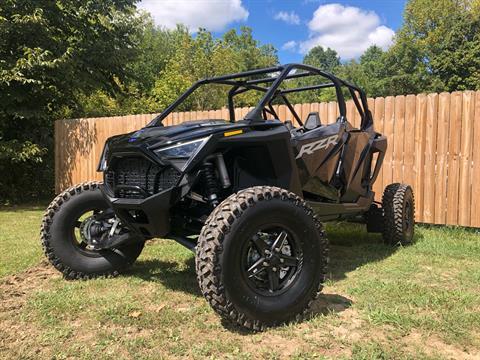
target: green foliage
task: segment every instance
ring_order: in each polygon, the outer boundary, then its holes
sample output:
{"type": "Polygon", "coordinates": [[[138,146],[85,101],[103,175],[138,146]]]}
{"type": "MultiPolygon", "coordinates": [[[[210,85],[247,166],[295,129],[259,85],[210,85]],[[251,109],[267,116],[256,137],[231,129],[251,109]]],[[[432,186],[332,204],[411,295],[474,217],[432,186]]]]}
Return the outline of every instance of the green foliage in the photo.
{"type": "Polygon", "coordinates": [[[453,90],[476,89],[480,88],[480,75],[478,71],[480,67],[480,16],[478,0],[439,0],[435,1],[419,0],[411,0],[406,7],[404,18],[405,24],[399,33],[397,43],[402,44],[408,42],[410,47],[418,49],[419,55],[425,64],[429,78],[429,83],[432,90],[455,91],[453,90]]]}
{"type": "Polygon", "coordinates": [[[134,0],[109,0],[100,2],[91,0],[79,2],[71,0],[34,2],[25,0],[5,0],[0,6],[0,146],[2,155],[0,159],[0,171],[3,175],[0,185],[0,200],[23,198],[30,193],[45,195],[52,192],[52,154],[46,149],[52,149],[53,126],[52,121],[60,110],[66,106],[75,107],[76,94],[100,90],[112,94],[119,89],[119,84],[129,77],[124,65],[129,62],[136,54],[138,36],[137,25],[139,21],[135,13],[134,0]],[[27,168],[30,174],[26,176],[27,168]]]}
{"type": "MultiPolygon", "coordinates": [[[[159,109],[163,109],[173,101],[192,84],[200,79],[223,74],[243,71],[251,69],[276,65],[278,61],[275,50],[270,46],[259,46],[258,42],[252,38],[251,28],[242,27],[240,34],[233,30],[226,32],[222,38],[214,39],[211,33],[201,29],[194,39],[189,33],[184,33],[180,45],[174,55],[168,62],[164,70],[156,82],[152,91],[154,100],[159,109]]],[[[217,109],[227,105],[226,86],[216,85],[202,86],[182,105],[181,110],[217,109]]],[[[258,98],[259,94],[249,92],[236,98],[236,106],[252,105],[258,98]]]]}
{"type": "Polygon", "coordinates": [[[358,62],[354,60],[350,61],[340,68],[338,72],[339,76],[351,82],[364,89],[368,95],[373,97],[382,96],[384,92],[384,86],[383,82],[385,69],[384,68],[384,60],[385,54],[382,49],[376,46],[372,46],[366,50],[364,54],[360,57],[358,62]]]}
{"type": "MultiPolygon", "coordinates": [[[[0,202],[49,195],[53,192],[53,123],[54,119],[160,112],[195,81],[207,77],[279,64],[276,49],[271,45],[263,45],[253,38],[251,27],[228,31],[217,39],[209,31],[201,30],[193,36],[183,25],[171,30],[156,27],[148,14],[138,12],[135,6],[137,0],[87,0],[80,2],[72,0],[45,1],[5,0],[0,4],[0,173],[0,202]]],[[[360,86],[372,97],[432,91],[449,91],[480,88],[480,2],[476,0],[410,0],[406,6],[403,25],[396,34],[393,45],[385,51],[375,46],[370,47],[360,58],[342,63],[336,51],[316,46],[305,55],[303,62],[340,76],[360,86]]],[[[227,98],[224,85],[201,87],[179,110],[217,109],[226,105],[227,98]]],[[[292,94],[288,98],[294,103],[329,101],[336,99],[333,88],[292,94]]],[[[235,106],[252,106],[262,94],[250,91],[235,97],[235,106]]],[[[283,87],[307,86],[324,80],[312,78],[287,81],[283,87]]]]}
{"type": "MultiPolygon", "coordinates": [[[[154,26],[150,18],[145,17],[138,49],[139,55],[127,67],[132,70],[132,79],[122,84],[122,92],[113,96],[102,90],[87,94],[79,94],[75,111],[67,112],[68,117],[101,116],[151,112],[160,112],[196,81],[202,78],[274,65],[278,63],[276,52],[272,45],[261,45],[253,38],[251,29],[243,26],[239,33],[235,30],[228,31],[220,38],[214,38],[211,33],[202,29],[193,37],[185,27],[180,26],[173,30],[162,29],[154,26]]],[[[206,109],[216,109],[226,105],[227,100],[225,86],[213,85],[201,87],[178,109],[183,111],[206,109]]],[[[245,106],[254,104],[261,95],[252,91],[236,97],[236,106],[245,106]]]]}
{"type": "Polygon", "coordinates": [[[329,48],[325,50],[320,46],[316,46],[309,51],[304,58],[303,63],[317,67],[327,72],[333,73],[341,63],[340,64],[340,59],[336,51],[329,48]]]}
{"type": "Polygon", "coordinates": [[[404,23],[397,33],[393,46],[384,53],[374,47],[368,49],[358,62],[354,60],[341,67],[339,72],[345,77],[363,87],[370,96],[382,96],[413,93],[465,90],[475,90],[480,88],[480,26],[480,6],[478,0],[410,0],[407,4],[404,16],[404,23]]]}
{"type": "MultiPolygon", "coordinates": [[[[342,66],[338,55],[336,51],[329,48],[325,50],[320,46],[315,46],[304,56],[303,63],[313,66],[330,73],[337,73],[342,66]]],[[[294,104],[299,103],[324,102],[332,101],[336,99],[335,90],[332,88],[327,88],[325,89],[304,91],[304,92],[293,93],[288,96],[289,101],[294,104]]],[[[319,76],[311,76],[306,78],[293,79],[286,82],[285,88],[295,88],[308,86],[329,82],[326,78],[319,76]]]]}

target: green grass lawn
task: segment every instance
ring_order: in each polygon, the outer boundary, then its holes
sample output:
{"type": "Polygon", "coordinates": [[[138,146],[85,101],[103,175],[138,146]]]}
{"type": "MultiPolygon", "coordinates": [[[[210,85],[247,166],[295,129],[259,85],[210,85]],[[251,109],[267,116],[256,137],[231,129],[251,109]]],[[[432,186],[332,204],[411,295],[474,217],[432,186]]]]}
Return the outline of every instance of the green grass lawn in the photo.
{"type": "Polygon", "coordinates": [[[65,281],[44,261],[38,238],[42,209],[33,208],[0,209],[0,358],[96,358],[193,358],[272,359],[295,358],[411,359],[426,358],[480,359],[480,237],[476,231],[450,228],[416,227],[416,243],[410,247],[394,249],[382,244],[379,236],[366,233],[361,226],[343,223],[330,223],[326,228],[332,245],[329,278],[322,296],[316,302],[308,319],[260,333],[250,333],[220,321],[201,296],[195,279],[193,254],[172,241],[158,240],[149,242],[140,258],[128,273],[116,278],[85,281],[65,281]]]}

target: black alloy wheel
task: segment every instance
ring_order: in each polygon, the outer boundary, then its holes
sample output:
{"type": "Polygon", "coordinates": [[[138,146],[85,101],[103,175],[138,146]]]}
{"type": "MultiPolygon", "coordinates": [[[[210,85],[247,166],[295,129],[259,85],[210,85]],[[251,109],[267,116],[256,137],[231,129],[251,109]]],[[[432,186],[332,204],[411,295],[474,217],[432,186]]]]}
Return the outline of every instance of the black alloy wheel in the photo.
{"type": "Polygon", "coordinates": [[[274,226],[258,231],[244,247],[244,253],[243,258],[246,263],[242,266],[245,271],[246,280],[253,290],[262,295],[269,296],[275,296],[281,294],[291,286],[302,267],[303,253],[298,240],[293,236],[291,232],[281,226],[274,226]]]}
{"type": "Polygon", "coordinates": [[[100,182],[88,182],[69,188],[55,198],[47,209],[44,215],[41,228],[41,240],[44,251],[48,259],[56,269],[60,271],[68,279],[82,279],[103,276],[115,276],[130,266],[140,254],[144,246],[144,241],[140,241],[112,249],[101,249],[102,243],[115,225],[115,218],[112,211],[108,206],[99,188],[100,182]]]}
{"type": "Polygon", "coordinates": [[[214,310],[225,319],[250,329],[259,330],[301,318],[322,289],[328,261],[328,243],[321,224],[312,211],[302,199],[287,190],[266,186],[259,186],[246,189],[230,196],[215,208],[207,220],[199,237],[196,249],[196,267],[198,283],[203,294],[214,310]]]}

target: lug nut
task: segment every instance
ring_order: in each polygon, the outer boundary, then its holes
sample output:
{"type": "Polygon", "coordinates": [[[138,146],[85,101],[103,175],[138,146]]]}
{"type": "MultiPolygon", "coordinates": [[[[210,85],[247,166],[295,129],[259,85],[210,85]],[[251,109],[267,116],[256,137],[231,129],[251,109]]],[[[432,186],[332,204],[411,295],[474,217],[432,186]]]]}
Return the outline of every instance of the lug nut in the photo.
{"type": "Polygon", "coordinates": [[[277,270],[276,266],[275,268],[274,266],[272,269],[273,272],[276,272],[277,270]]]}
{"type": "Polygon", "coordinates": [[[280,248],[276,247],[278,248],[275,248],[276,253],[277,252],[280,252],[280,248]]]}
{"type": "Polygon", "coordinates": [[[263,262],[262,266],[263,265],[264,266],[268,266],[268,262],[263,262]]]}
{"type": "Polygon", "coordinates": [[[280,263],[284,263],[284,259],[282,258],[280,258],[280,263]]]}

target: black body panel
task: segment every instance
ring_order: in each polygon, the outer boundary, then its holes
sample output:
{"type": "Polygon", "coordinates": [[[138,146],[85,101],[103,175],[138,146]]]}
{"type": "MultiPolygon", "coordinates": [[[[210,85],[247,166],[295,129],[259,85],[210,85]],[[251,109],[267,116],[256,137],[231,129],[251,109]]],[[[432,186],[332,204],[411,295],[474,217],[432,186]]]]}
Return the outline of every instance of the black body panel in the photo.
{"type": "Polygon", "coordinates": [[[206,218],[217,204],[231,194],[245,188],[261,185],[277,186],[291,191],[307,200],[321,218],[328,219],[361,214],[368,210],[373,200],[372,185],[378,174],[386,148],[386,138],[374,132],[371,115],[367,106],[365,94],[359,89],[329,74],[308,66],[296,64],[210,79],[197,83],[145,128],[131,133],[112,137],[107,142],[98,169],[104,172],[103,194],[122,222],[132,230],[146,238],[158,236],[176,237],[197,234],[206,218]],[[290,124],[266,118],[277,118],[272,101],[282,97],[298,123],[302,121],[286,98],[287,93],[304,90],[308,88],[280,90],[279,86],[286,79],[304,76],[307,72],[324,76],[333,82],[307,88],[336,87],[340,116],[334,124],[322,125],[317,113],[313,113],[306,125],[294,129],[290,124]],[[229,94],[230,122],[223,120],[188,121],[176,126],[163,126],[161,122],[171,111],[199,86],[210,82],[233,86],[229,94]],[[234,122],[233,96],[252,89],[266,92],[258,105],[242,120],[234,122]],[[345,105],[340,86],[348,88],[362,117],[361,129],[354,129],[345,117],[345,105]],[[270,74],[281,71],[276,77],[258,78],[260,74],[270,74]],[[306,71],[291,74],[293,69],[306,71]],[[257,75],[254,79],[244,80],[251,75],[257,75]],[[263,88],[262,83],[271,85],[263,88]]]}

